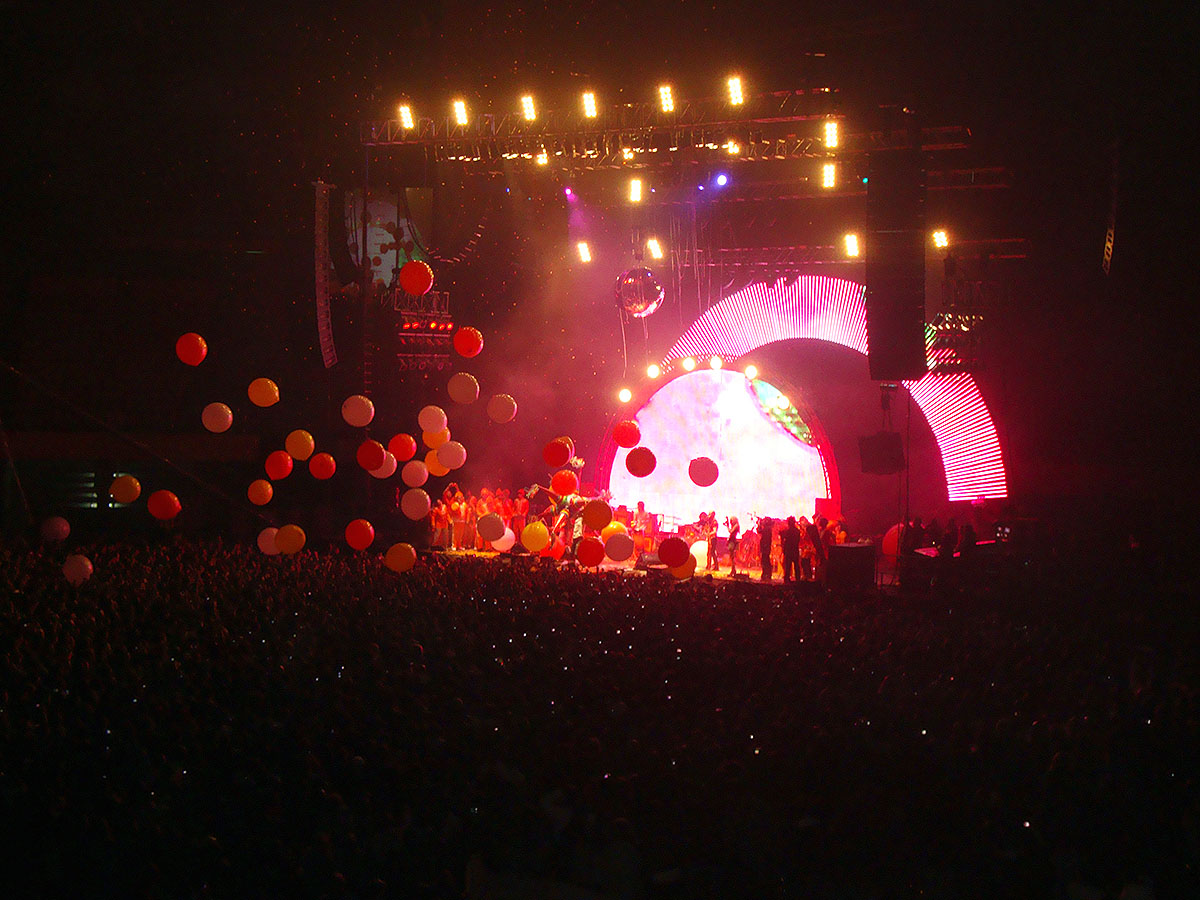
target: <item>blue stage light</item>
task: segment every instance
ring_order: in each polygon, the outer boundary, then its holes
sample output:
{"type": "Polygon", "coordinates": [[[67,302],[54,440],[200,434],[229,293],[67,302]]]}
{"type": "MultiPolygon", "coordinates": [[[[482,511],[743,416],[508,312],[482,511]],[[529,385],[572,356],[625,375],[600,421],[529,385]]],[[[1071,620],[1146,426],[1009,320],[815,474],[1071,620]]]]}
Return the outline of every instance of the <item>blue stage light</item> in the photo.
{"type": "Polygon", "coordinates": [[[716,185],[720,187],[724,187],[728,182],[728,176],[724,173],[719,173],[716,178],[716,185]]]}

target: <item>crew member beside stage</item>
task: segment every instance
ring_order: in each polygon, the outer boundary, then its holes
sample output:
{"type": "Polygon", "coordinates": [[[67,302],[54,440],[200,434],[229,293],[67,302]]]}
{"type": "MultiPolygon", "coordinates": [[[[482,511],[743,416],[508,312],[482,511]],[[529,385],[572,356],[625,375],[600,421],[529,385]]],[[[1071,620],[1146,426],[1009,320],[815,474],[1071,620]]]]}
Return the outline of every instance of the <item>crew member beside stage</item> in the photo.
{"type": "Polygon", "coordinates": [[[783,583],[800,582],[800,546],[802,535],[794,516],[788,516],[787,521],[787,526],[781,533],[781,546],[783,558],[783,583]]]}

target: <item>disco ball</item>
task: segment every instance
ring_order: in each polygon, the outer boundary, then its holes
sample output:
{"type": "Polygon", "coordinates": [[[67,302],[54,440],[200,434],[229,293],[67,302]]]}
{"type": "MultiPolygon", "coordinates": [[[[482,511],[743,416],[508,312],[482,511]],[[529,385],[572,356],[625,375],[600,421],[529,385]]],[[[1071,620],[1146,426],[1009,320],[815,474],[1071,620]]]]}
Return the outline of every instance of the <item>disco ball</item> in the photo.
{"type": "Polygon", "coordinates": [[[664,290],[650,269],[638,267],[626,270],[618,277],[615,288],[615,296],[618,305],[633,317],[647,317],[658,309],[664,298],[664,290]]]}

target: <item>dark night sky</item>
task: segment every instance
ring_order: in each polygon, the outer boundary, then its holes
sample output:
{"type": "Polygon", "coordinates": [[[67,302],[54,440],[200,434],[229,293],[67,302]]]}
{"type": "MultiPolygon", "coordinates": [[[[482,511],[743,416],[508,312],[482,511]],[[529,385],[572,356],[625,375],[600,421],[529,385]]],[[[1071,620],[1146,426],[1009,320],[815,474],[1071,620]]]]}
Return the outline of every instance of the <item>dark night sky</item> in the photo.
{"type": "MultiPolygon", "coordinates": [[[[328,3],[170,5],[138,0],[120,3],[0,3],[4,66],[10,133],[4,152],[10,191],[5,270],[6,314],[23,278],[44,268],[69,272],[115,245],[153,247],[165,232],[247,246],[303,238],[311,207],[310,181],[348,179],[358,166],[357,121],[388,114],[403,91],[420,107],[446,103],[454,91],[496,106],[527,88],[548,99],[574,97],[586,81],[607,94],[648,95],[660,78],[670,78],[681,92],[708,93],[726,70],[740,69],[751,84],[776,89],[802,85],[806,72],[840,86],[848,100],[912,103],[932,121],[968,124],[982,151],[1015,169],[1018,219],[998,228],[1030,237],[1029,289],[1008,313],[1024,335],[1004,352],[1015,397],[1031,424],[1025,441],[1065,460],[1125,463],[1138,454],[1161,465],[1182,461],[1195,430],[1184,417],[1195,367],[1194,178],[1189,166],[1196,135],[1197,41],[1184,25],[1142,7],[1117,12],[1095,3],[754,4],[679,2],[386,4],[367,0],[341,12],[328,3]],[[1121,139],[1121,196],[1113,277],[1098,274],[1107,205],[1108,145],[1121,139]]],[[[19,357],[36,369],[36,349],[24,344],[19,357]]]]}

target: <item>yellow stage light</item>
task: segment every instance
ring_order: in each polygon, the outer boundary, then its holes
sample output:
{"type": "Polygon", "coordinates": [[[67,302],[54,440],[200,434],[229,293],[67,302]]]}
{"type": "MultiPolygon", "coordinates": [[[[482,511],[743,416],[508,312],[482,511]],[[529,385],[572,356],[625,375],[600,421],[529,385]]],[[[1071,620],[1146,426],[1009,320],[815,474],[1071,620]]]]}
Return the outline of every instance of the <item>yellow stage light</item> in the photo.
{"type": "Polygon", "coordinates": [[[758,373],[758,369],[754,364],[746,365],[744,372],[746,377],[751,380],[757,377],[758,373]]]}
{"type": "Polygon", "coordinates": [[[628,403],[632,398],[632,393],[630,389],[626,388],[621,388],[618,394],[618,398],[621,403],[628,403]]]}
{"type": "Polygon", "coordinates": [[[453,103],[453,112],[457,124],[461,126],[466,126],[468,122],[467,108],[464,100],[455,100],[453,103]]]}
{"type": "Polygon", "coordinates": [[[586,263],[590,262],[592,258],[588,244],[586,241],[581,241],[577,243],[577,248],[580,259],[582,262],[586,263]]]}
{"type": "Polygon", "coordinates": [[[659,94],[661,110],[665,113],[672,112],[674,108],[673,95],[671,85],[661,85],[658,90],[659,94]]]}
{"type": "Polygon", "coordinates": [[[691,371],[695,368],[696,360],[692,357],[687,357],[682,360],[682,366],[685,371],[691,371]]]}
{"type": "Polygon", "coordinates": [[[532,121],[536,119],[536,114],[533,97],[529,95],[521,96],[521,104],[523,117],[527,121],[532,121]]]}
{"type": "Polygon", "coordinates": [[[859,240],[856,234],[851,233],[844,236],[844,244],[845,252],[848,257],[858,257],[860,254],[859,240]]]}
{"type": "Polygon", "coordinates": [[[542,149],[536,156],[535,160],[538,165],[548,165],[548,154],[546,150],[542,149]]]}
{"type": "Polygon", "coordinates": [[[932,235],[934,246],[941,249],[947,248],[949,243],[948,234],[945,230],[935,230],[932,235]]]}
{"type": "Polygon", "coordinates": [[[622,158],[625,160],[632,160],[634,157],[634,151],[628,147],[623,147],[622,150],[622,158]]]}
{"type": "Polygon", "coordinates": [[[659,260],[663,258],[663,250],[658,240],[652,237],[647,240],[647,247],[652,258],[656,260],[659,260]]]}
{"type": "Polygon", "coordinates": [[[836,165],[833,163],[824,163],[822,170],[822,187],[828,189],[836,186],[836,165]]]}
{"type": "Polygon", "coordinates": [[[639,203],[642,199],[642,179],[632,178],[629,184],[629,198],[632,203],[639,203]]]}
{"type": "Polygon", "coordinates": [[[839,147],[839,128],[837,120],[826,120],[824,124],[824,142],[826,147],[830,149],[839,147]]]}
{"type": "Polygon", "coordinates": [[[737,76],[731,76],[727,81],[731,105],[742,105],[744,99],[743,95],[741,79],[737,76]]]}
{"type": "Polygon", "coordinates": [[[726,142],[725,147],[728,154],[736,156],[740,153],[741,147],[737,142],[732,139],[726,142]]]}
{"type": "Polygon", "coordinates": [[[595,118],[597,114],[596,100],[594,92],[589,91],[582,94],[582,99],[585,118],[595,118]]]}
{"type": "Polygon", "coordinates": [[[661,368],[656,364],[650,364],[647,368],[647,376],[652,379],[658,378],[661,374],[661,368]]]}
{"type": "Polygon", "coordinates": [[[723,365],[723,361],[721,357],[713,355],[710,359],[709,364],[711,369],[716,370],[721,369],[723,365]]]}
{"type": "Polygon", "coordinates": [[[411,108],[408,104],[401,104],[398,111],[400,122],[403,129],[411,131],[414,127],[414,120],[411,108]]]}

